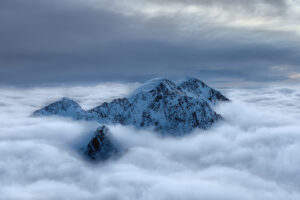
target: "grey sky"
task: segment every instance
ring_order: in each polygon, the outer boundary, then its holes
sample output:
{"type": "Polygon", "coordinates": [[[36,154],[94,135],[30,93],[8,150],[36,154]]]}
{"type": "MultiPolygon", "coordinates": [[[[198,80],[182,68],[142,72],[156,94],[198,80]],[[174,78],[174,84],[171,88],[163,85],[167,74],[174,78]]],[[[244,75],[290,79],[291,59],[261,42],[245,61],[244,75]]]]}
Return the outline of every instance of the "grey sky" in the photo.
{"type": "Polygon", "coordinates": [[[11,85],[32,85],[54,83],[94,82],[116,80],[143,81],[154,76],[165,76],[174,80],[186,75],[191,75],[212,83],[259,83],[299,81],[300,75],[300,59],[299,55],[300,29],[299,21],[300,15],[300,4],[298,0],[257,0],[253,1],[238,0],[181,0],[148,1],[140,0],[123,1],[85,0],[47,0],[43,1],[35,0],[0,0],[0,84],[11,85]]]}

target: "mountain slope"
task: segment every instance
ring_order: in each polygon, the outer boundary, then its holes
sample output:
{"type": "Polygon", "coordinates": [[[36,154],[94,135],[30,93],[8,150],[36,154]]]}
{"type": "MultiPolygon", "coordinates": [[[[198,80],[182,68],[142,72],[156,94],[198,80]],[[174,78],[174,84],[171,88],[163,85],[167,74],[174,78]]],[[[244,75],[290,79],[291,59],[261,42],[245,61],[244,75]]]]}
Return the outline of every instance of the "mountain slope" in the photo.
{"type": "Polygon", "coordinates": [[[68,116],[75,119],[90,120],[95,120],[103,124],[111,124],[118,123],[124,125],[132,125],[138,128],[153,128],[163,134],[176,135],[182,135],[192,131],[195,128],[207,129],[215,122],[221,119],[221,116],[213,111],[210,105],[214,105],[219,102],[229,100],[219,92],[209,87],[201,81],[196,79],[190,78],[176,84],[164,78],[158,78],[148,81],[129,95],[127,98],[115,99],[109,103],[104,103],[88,111],[83,111],[78,104],[70,99],[57,102],[45,107],[37,111],[32,114],[36,116],[45,115],[55,115],[68,116]]]}
{"type": "Polygon", "coordinates": [[[31,115],[36,116],[47,116],[56,115],[68,117],[71,117],[75,119],[79,119],[82,116],[86,115],[86,111],[82,109],[80,105],[75,101],[66,97],[64,97],[56,102],[52,103],[45,107],[36,111],[31,115]]]}
{"type": "Polygon", "coordinates": [[[222,102],[229,101],[229,99],[223,95],[218,91],[208,86],[203,82],[197,79],[188,77],[189,78],[187,78],[179,83],[178,86],[179,87],[180,87],[182,91],[186,93],[188,96],[201,99],[208,102],[209,104],[214,105],[218,103],[218,102],[222,102]]]}

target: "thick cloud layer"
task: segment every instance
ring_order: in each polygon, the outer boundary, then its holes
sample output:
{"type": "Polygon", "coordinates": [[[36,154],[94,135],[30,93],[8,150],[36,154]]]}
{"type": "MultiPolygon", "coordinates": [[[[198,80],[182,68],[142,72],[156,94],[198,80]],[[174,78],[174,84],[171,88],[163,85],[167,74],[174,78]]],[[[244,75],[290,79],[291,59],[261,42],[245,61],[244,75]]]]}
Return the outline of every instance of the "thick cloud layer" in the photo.
{"type": "Polygon", "coordinates": [[[224,1],[218,0],[163,0],[159,1],[139,0],[109,1],[105,0],[26,0],[0,0],[0,84],[13,85],[27,84],[34,85],[42,83],[72,82],[95,82],[111,80],[119,80],[142,81],[157,75],[167,76],[171,79],[176,79],[185,75],[193,75],[208,81],[243,82],[270,82],[288,80],[299,80],[299,41],[300,29],[298,21],[300,10],[299,1],[287,0],[228,0],[224,1]]]}
{"type": "Polygon", "coordinates": [[[154,133],[136,130],[130,127],[110,126],[112,133],[128,150],[124,156],[119,159],[110,161],[106,163],[91,164],[83,160],[77,152],[78,147],[86,142],[93,131],[97,127],[97,123],[77,122],[61,118],[32,118],[28,117],[32,111],[50,102],[63,96],[69,96],[79,101],[86,109],[103,102],[119,96],[124,96],[135,88],[136,84],[102,84],[97,86],[71,87],[32,88],[25,89],[13,88],[0,88],[0,199],[143,199],[227,199],[296,200],[300,198],[300,182],[299,172],[300,158],[299,111],[300,89],[296,87],[282,87],[255,89],[235,89],[223,91],[233,102],[215,108],[224,116],[225,121],[216,125],[208,131],[197,130],[189,136],[182,138],[161,138],[154,133]]]}

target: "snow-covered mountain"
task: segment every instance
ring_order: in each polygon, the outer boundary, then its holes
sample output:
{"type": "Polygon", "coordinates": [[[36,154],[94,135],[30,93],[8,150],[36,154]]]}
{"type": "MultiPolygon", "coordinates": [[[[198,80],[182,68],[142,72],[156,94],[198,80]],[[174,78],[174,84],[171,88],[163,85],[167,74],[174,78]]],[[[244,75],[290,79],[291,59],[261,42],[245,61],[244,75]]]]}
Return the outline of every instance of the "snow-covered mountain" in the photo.
{"type": "Polygon", "coordinates": [[[118,123],[124,125],[132,125],[138,128],[153,128],[163,134],[174,135],[182,135],[192,131],[195,128],[207,129],[215,122],[222,118],[210,106],[222,101],[228,101],[228,99],[219,92],[209,87],[200,80],[193,78],[188,78],[176,84],[171,81],[164,78],[156,78],[147,82],[130,94],[127,98],[115,99],[109,103],[106,102],[88,111],[83,110],[76,102],[68,98],[64,98],[41,109],[34,112],[33,116],[44,116],[55,115],[72,117],[74,119],[91,120],[95,120],[102,124],[113,124],[118,123]]]}
{"type": "Polygon", "coordinates": [[[178,84],[178,88],[179,86],[188,96],[201,99],[207,102],[211,105],[214,105],[221,101],[229,101],[229,99],[223,95],[218,91],[208,86],[203,82],[197,79],[189,77],[188,77],[182,81],[178,84]]]}
{"type": "MultiPolygon", "coordinates": [[[[95,120],[102,124],[114,124],[131,125],[140,128],[153,128],[163,134],[176,136],[185,134],[192,131],[195,128],[207,129],[214,123],[222,118],[220,115],[213,111],[212,106],[220,102],[229,100],[218,91],[214,90],[198,79],[192,78],[188,78],[176,84],[171,81],[164,78],[156,78],[147,82],[133,92],[126,98],[115,99],[108,103],[106,102],[88,111],[83,110],[79,104],[73,100],[65,97],[41,109],[34,112],[32,116],[49,116],[54,115],[70,117],[76,120],[95,120]]],[[[94,135],[89,142],[83,149],[84,155],[93,160],[104,161],[123,152],[120,146],[112,137],[106,126],[101,126],[95,131],[94,135]]]]}
{"type": "Polygon", "coordinates": [[[86,111],[82,109],[80,105],[75,101],[69,98],[65,97],[64,97],[59,100],[59,101],[52,103],[45,107],[36,111],[31,115],[36,116],[46,116],[57,115],[67,117],[71,117],[74,119],[80,119],[81,117],[86,115],[86,111]]]}

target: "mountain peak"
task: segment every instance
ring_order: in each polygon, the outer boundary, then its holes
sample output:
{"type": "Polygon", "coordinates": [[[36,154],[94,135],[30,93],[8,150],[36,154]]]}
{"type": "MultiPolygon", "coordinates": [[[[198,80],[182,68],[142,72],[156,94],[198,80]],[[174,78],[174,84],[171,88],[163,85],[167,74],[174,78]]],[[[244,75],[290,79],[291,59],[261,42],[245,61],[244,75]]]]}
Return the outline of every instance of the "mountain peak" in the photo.
{"type": "Polygon", "coordinates": [[[169,80],[163,77],[159,77],[152,79],[148,81],[143,84],[138,88],[132,92],[130,96],[133,96],[140,93],[147,92],[151,92],[156,91],[164,93],[164,92],[169,91],[174,91],[178,90],[176,84],[169,80]]]}
{"type": "Polygon", "coordinates": [[[31,115],[35,116],[56,115],[58,114],[64,116],[70,117],[77,118],[77,116],[85,112],[77,102],[69,98],[65,97],[64,97],[59,100],[43,108],[36,111],[31,115]]]}
{"type": "Polygon", "coordinates": [[[207,85],[202,81],[198,79],[191,77],[186,77],[185,79],[181,81],[177,84],[179,88],[181,88],[182,91],[186,93],[186,95],[191,97],[201,99],[208,102],[210,104],[214,105],[221,101],[229,101],[229,99],[224,96],[218,91],[212,88],[207,85]]]}
{"type": "Polygon", "coordinates": [[[180,85],[179,86],[195,84],[202,87],[203,88],[208,87],[204,82],[198,79],[193,77],[188,76],[186,77],[176,85],[180,85]]]}
{"type": "Polygon", "coordinates": [[[76,103],[76,104],[78,103],[73,100],[67,97],[63,97],[57,102],[69,102],[76,103]]]}

